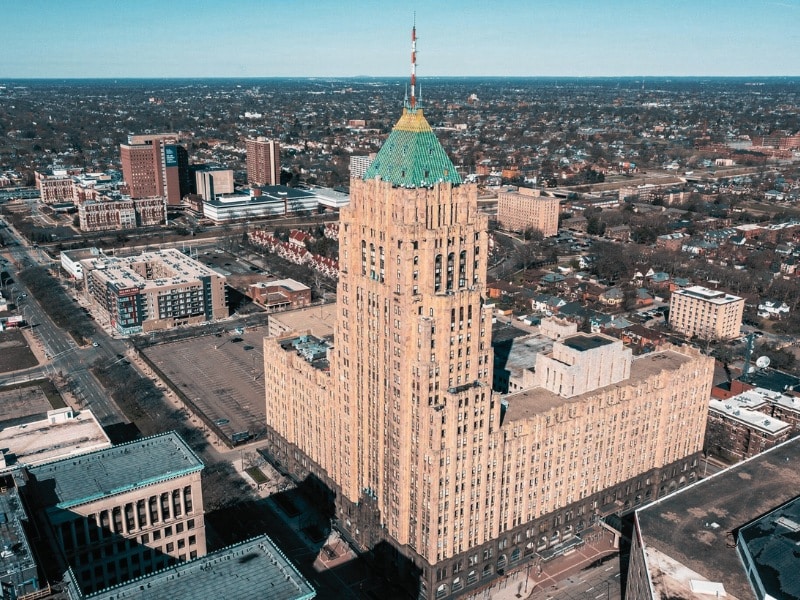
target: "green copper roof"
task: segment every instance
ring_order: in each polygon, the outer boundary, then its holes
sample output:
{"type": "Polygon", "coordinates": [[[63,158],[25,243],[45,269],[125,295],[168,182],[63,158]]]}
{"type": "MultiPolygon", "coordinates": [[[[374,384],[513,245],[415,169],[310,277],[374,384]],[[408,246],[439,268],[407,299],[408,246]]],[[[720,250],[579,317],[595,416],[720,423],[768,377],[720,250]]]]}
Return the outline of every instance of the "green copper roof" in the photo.
{"type": "Polygon", "coordinates": [[[368,180],[378,177],[395,185],[406,187],[429,187],[438,182],[448,182],[454,184],[461,184],[462,180],[424,117],[422,109],[416,108],[404,108],[402,115],[366,172],[363,179],[368,180]]]}

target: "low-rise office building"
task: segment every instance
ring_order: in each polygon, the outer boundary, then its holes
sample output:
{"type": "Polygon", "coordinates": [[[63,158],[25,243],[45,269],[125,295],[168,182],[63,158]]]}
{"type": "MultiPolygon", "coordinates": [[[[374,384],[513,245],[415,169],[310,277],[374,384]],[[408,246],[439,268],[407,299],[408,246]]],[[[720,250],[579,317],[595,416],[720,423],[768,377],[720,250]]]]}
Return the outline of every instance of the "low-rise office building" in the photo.
{"type": "Polygon", "coordinates": [[[176,433],[168,433],[89,453],[19,470],[15,474],[21,492],[36,518],[39,531],[46,532],[51,545],[58,550],[58,571],[64,573],[70,568],[82,593],[88,594],[206,554],[206,540],[201,482],[203,463],[176,433]]]}
{"type": "Polygon", "coordinates": [[[292,279],[283,279],[266,282],[260,282],[252,284],[248,287],[247,295],[255,302],[270,310],[284,310],[307,307],[311,302],[311,291],[309,287],[292,279]]]}

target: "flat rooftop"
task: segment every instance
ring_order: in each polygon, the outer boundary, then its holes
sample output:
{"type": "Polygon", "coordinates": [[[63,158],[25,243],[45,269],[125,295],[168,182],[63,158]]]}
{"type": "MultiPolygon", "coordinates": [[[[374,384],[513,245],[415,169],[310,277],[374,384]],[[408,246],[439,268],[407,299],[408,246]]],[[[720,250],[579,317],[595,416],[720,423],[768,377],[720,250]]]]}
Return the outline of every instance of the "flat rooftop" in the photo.
{"type": "Polygon", "coordinates": [[[0,425],[0,449],[7,449],[9,461],[8,468],[14,468],[22,465],[31,466],[111,447],[111,442],[91,412],[86,410],[76,414],[75,418],[53,424],[46,417],[9,426],[0,425]]]}
{"type": "Polygon", "coordinates": [[[263,535],[209,554],[203,557],[176,565],[143,577],[84,596],[88,600],[110,600],[168,598],[172,600],[192,600],[200,598],[219,598],[227,600],[247,600],[255,598],[268,598],[272,600],[309,600],[316,596],[316,592],[310,584],[267,536],[263,535]]]}
{"type": "Polygon", "coordinates": [[[13,485],[8,487],[0,487],[0,545],[0,551],[9,550],[14,554],[8,557],[4,556],[0,557],[0,581],[10,581],[17,582],[22,580],[20,576],[26,571],[31,569],[35,572],[36,565],[26,536],[24,532],[22,522],[28,519],[16,489],[13,485]]]}
{"type": "Polygon", "coordinates": [[[313,336],[324,338],[333,336],[336,320],[337,306],[336,302],[313,307],[273,314],[269,315],[269,330],[278,329],[283,332],[309,330],[313,336]]]}
{"type": "Polygon", "coordinates": [[[176,248],[168,248],[160,250],[144,252],[139,255],[126,257],[106,256],[86,259],[82,262],[89,265],[95,276],[102,274],[102,279],[119,291],[136,288],[140,290],[153,289],[161,286],[195,282],[199,285],[201,277],[219,277],[218,273],[196,260],[184,254],[176,248]],[[145,266],[150,266],[153,277],[145,277],[142,273],[145,266]]]}
{"type": "Polygon", "coordinates": [[[740,376],[739,380],[750,384],[758,388],[761,388],[775,392],[782,392],[787,390],[794,391],[800,390],[800,378],[793,375],[769,368],[758,369],[750,373],[740,376]]]}
{"type": "MultiPolygon", "coordinates": [[[[740,528],[794,499],[800,489],[800,438],[795,438],[680,490],[636,511],[636,517],[655,597],[668,598],[703,599],[709,597],[691,591],[691,579],[722,583],[727,596],[742,600],[755,598],[734,543],[740,528]]],[[[796,557],[790,575],[797,571],[796,557]]]]}
{"type": "Polygon", "coordinates": [[[726,400],[718,400],[714,399],[710,400],[709,405],[710,409],[733,420],[754,428],[759,430],[763,433],[775,435],[789,428],[790,424],[774,417],[769,416],[764,413],[749,409],[747,401],[739,402],[734,397],[726,400]]]}
{"type": "Polygon", "coordinates": [[[30,468],[29,473],[40,484],[45,481],[52,482],[53,503],[60,509],[67,509],[111,495],[121,493],[168,479],[202,470],[204,464],[174,431],[74,457],[58,460],[30,468]]]}
{"type": "Polygon", "coordinates": [[[742,300],[741,297],[735,296],[719,290],[714,290],[701,286],[693,286],[678,290],[672,293],[678,295],[689,296],[716,304],[725,304],[742,300]]]}
{"type": "Polygon", "coordinates": [[[629,379],[582,394],[566,398],[540,387],[533,388],[503,397],[508,405],[505,420],[524,420],[565,404],[578,403],[602,393],[606,389],[610,387],[626,385],[630,383],[643,380],[665,370],[674,370],[693,359],[673,350],[667,350],[634,357],[629,379]]]}
{"type": "Polygon", "coordinates": [[[800,541],[800,498],[798,498],[741,529],[738,544],[746,549],[748,557],[768,595],[774,598],[800,598],[800,572],[797,568],[797,546],[800,541]]]}
{"type": "Polygon", "coordinates": [[[495,368],[504,369],[515,375],[519,374],[525,369],[529,369],[535,366],[538,355],[552,349],[553,340],[543,335],[537,334],[525,334],[516,328],[522,335],[513,338],[496,340],[493,326],[493,333],[492,346],[494,350],[494,358],[495,368]]]}
{"type": "Polygon", "coordinates": [[[606,337],[598,335],[591,335],[579,334],[566,338],[562,341],[563,345],[581,352],[598,348],[607,345],[612,344],[614,340],[609,339],[606,337]]]}

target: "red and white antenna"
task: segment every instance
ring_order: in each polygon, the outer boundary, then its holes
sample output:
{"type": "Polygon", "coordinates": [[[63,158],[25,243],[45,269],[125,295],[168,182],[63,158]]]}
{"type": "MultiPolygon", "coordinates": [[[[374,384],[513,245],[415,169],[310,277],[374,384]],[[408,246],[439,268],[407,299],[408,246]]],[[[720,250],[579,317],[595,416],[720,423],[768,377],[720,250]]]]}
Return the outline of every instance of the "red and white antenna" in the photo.
{"type": "Polygon", "coordinates": [[[415,93],[416,75],[416,33],[415,20],[412,28],[411,47],[411,84],[410,107],[415,109],[416,99],[415,93]]]}

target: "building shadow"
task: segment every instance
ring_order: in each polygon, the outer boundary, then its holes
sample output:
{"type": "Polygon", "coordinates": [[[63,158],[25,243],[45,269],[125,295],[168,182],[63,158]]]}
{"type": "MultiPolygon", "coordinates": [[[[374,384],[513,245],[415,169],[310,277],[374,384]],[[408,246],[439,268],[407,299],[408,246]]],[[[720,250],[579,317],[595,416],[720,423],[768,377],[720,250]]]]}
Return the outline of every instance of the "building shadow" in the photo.
{"type": "MultiPolygon", "coordinates": [[[[160,521],[156,528],[141,529],[136,527],[137,518],[144,516],[124,512],[117,507],[85,515],[58,506],[58,497],[53,479],[38,480],[27,471],[21,471],[15,478],[26,508],[29,520],[26,526],[26,532],[39,562],[41,580],[52,583],[63,582],[72,592],[72,597],[78,597],[77,591],[85,595],[147,575],[184,561],[167,553],[176,542],[172,535],[171,527],[177,527],[178,523],[165,526],[160,521]]],[[[186,558],[191,557],[187,549],[186,558]]]]}

